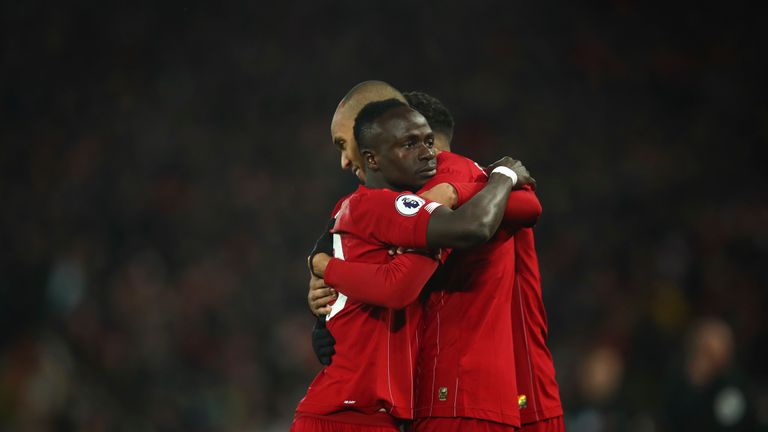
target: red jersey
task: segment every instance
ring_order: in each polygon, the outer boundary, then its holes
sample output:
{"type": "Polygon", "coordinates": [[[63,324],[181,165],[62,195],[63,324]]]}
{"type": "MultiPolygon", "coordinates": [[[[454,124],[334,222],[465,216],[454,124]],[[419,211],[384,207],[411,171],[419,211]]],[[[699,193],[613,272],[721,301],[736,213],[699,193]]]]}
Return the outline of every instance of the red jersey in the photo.
{"type": "Polygon", "coordinates": [[[546,314],[543,302],[538,261],[534,243],[533,229],[524,227],[515,233],[516,265],[516,281],[513,296],[512,314],[517,382],[521,420],[524,425],[559,416],[563,414],[552,356],[546,344],[548,328],[546,314]]]}
{"type": "MultiPolygon", "coordinates": [[[[515,278],[515,244],[513,236],[501,228],[488,243],[466,250],[455,250],[431,284],[438,289],[429,294],[423,317],[422,341],[417,378],[416,417],[465,417],[488,420],[520,427],[520,414],[517,403],[518,395],[516,383],[511,308],[515,278]]],[[[441,152],[438,156],[438,173],[423,189],[442,183],[487,181],[485,173],[471,160],[450,152],[441,152]]]]}
{"type": "MultiPolygon", "coordinates": [[[[522,424],[532,423],[558,416],[563,414],[552,356],[546,345],[548,326],[542,296],[539,268],[532,228],[515,228],[515,279],[511,309],[517,389],[519,393],[518,400],[522,424]]],[[[454,184],[459,194],[458,203],[466,202],[476,191],[461,185],[454,184]]],[[[512,216],[518,223],[528,217],[529,208],[512,216]]],[[[522,207],[530,207],[529,203],[522,202],[522,207]]],[[[508,208],[506,216],[512,212],[508,208]]],[[[470,166],[465,163],[459,166],[470,166]]]]}
{"type": "MultiPolygon", "coordinates": [[[[413,377],[418,349],[417,333],[421,308],[418,302],[399,310],[367,305],[348,298],[340,293],[327,318],[327,327],[337,340],[332,364],[320,371],[310,386],[305,397],[299,403],[297,413],[324,415],[345,411],[354,411],[366,414],[386,412],[397,418],[408,419],[413,418],[413,377]]],[[[394,259],[388,255],[388,248],[394,245],[416,248],[426,248],[426,230],[431,212],[439,205],[412,194],[383,189],[369,189],[361,185],[357,191],[344,200],[335,216],[336,220],[333,230],[334,256],[338,259],[374,264],[382,264],[394,259]]],[[[419,256],[423,261],[419,267],[427,269],[427,276],[419,283],[423,285],[437,266],[436,260],[419,256]]],[[[331,266],[330,262],[325,275],[330,277],[331,266]]]]}

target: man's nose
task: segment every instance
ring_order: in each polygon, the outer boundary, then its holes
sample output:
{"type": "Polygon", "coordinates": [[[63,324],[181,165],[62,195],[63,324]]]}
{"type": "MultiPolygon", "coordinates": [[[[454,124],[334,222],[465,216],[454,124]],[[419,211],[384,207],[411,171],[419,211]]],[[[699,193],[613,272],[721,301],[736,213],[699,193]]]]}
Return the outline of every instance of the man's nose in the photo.
{"type": "Polygon", "coordinates": [[[347,155],[343,152],[342,151],[340,163],[342,171],[350,168],[351,162],[346,156],[347,155]]]}
{"type": "Polygon", "coordinates": [[[429,146],[425,143],[424,142],[421,148],[420,147],[420,151],[419,158],[422,159],[429,160],[434,158],[436,154],[435,149],[429,146]]]}

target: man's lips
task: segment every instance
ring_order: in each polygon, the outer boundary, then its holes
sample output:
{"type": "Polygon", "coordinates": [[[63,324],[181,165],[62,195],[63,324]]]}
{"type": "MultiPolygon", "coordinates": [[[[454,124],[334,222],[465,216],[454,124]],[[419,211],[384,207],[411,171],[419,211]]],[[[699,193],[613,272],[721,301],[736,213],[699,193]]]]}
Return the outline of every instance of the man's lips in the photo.
{"type": "Polygon", "coordinates": [[[420,174],[431,175],[435,175],[436,173],[436,164],[430,164],[425,167],[419,170],[418,173],[420,174]]]}

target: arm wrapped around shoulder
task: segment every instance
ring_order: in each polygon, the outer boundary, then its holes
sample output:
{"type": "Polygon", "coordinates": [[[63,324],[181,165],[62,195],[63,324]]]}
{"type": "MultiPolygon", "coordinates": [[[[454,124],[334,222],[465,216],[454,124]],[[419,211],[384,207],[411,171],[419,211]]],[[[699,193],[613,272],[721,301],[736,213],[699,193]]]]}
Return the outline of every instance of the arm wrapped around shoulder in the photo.
{"type": "MultiPolygon", "coordinates": [[[[542,212],[542,207],[534,191],[530,185],[526,185],[519,189],[510,192],[506,205],[502,224],[506,227],[515,228],[529,227],[535,225],[542,212]]],[[[484,183],[451,183],[457,193],[458,202],[458,206],[460,206],[469,200],[484,187],[484,183]]]]}

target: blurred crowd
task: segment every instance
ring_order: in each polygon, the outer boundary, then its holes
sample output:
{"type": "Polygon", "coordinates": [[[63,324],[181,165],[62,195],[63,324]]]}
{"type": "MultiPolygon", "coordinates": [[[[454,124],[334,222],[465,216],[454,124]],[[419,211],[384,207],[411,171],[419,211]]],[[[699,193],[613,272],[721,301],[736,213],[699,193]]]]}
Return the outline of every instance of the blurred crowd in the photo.
{"type": "Polygon", "coordinates": [[[544,212],[536,230],[552,349],[569,431],[768,430],[768,354],[767,297],[768,277],[768,191],[764,166],[768,150],[768,108],[759,15],[739,3],[722,9],[618,0],[587,6],[558,1],[556,6],[516,5],[509,2],[419,4],[398,0],[377,6],[360,2],[234,2],[219,6],[175,1],[149,4],[7,2],[0,5],[0,417],[0,431],[287,431],[294,409],[319,367],[308,341],[313,321],[306,304],[306,256],[338,198],[356,188],[351,174],[340,171],[328,128],[337,102],[351,86],[365,79],[383,79],[403,90],[423,90],[444,100],[456,118],[455,150],[486,164],[508,154],[523,160],[536,178],[544,212]]]}

